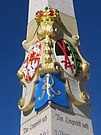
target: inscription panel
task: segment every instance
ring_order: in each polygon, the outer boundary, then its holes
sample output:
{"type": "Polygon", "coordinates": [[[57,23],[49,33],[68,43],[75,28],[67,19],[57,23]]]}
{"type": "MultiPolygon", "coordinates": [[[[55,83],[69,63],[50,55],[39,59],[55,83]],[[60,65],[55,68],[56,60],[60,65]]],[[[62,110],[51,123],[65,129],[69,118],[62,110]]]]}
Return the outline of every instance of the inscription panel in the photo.
{"type": "Polygon", "coordinates": [[[82,117],[78,115],[74,115],[65,113],[58,110],[55,110],[51,108],[46,108],[48,109],[43,112],[37,115],[32,119],[26,122],[25,124],[21,125],[21,134],[19,135],[34,135],[32,134],[39,135],[76,135],[80,134],[85,135],[93,135],[92,124],[90,119],[83,117],[82,117]]]}
{"type": "Polygon", "coordinates": [[[77,115],[67,114],[62,112],[58,110],[56,111],[52,110],[52,134],[50,135],[78,135],[78,134],[82,135],[80,134],[85,135],[93,135],[92,124],[90,119],[77,115]]]}
{"type": "Polygon", "coordinates": [[[20,135],[35,135],[33,134],[38,135],[51,135],[51,110],[49,109],[45,110],[44,112],[40,113],[30,120],[25,123],[21,125],[21,131],[20,135]]]}

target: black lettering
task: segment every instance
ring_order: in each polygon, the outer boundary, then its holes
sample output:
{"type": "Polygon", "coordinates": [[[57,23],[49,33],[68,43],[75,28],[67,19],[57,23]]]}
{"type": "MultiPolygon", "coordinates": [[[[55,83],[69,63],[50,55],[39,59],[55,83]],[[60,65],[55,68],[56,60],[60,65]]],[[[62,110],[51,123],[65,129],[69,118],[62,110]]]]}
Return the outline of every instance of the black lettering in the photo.
{"type": "Polygon", "coordinates": [[[28,128],[24,127],[26,128],[23,128],[24,134],[28,132],[28,128]]]}
{"type": "Polygon", "coordinates": [[[63,121],[63,117],[58,114],[54,114],[56,115],[56,119],[60,121],[63,121]]]}
{"type": "Polygon", "coordinates": [[[43,117],[45,118],[42,118],[42,122],[48,121],[47,120],[47,116],[43,117]]]}
{"type": "Polygon", "coordinates": [[[38,120],[38,121],[33,124],[30,124],[30,130],[31,130],[41,124],[41,119],[38,120]]]}
{"type": "Polygon", "coordinates": [[[89,127],[87,123],[82,123],[82,127],[88,129],[89,129],[89,127]]]}

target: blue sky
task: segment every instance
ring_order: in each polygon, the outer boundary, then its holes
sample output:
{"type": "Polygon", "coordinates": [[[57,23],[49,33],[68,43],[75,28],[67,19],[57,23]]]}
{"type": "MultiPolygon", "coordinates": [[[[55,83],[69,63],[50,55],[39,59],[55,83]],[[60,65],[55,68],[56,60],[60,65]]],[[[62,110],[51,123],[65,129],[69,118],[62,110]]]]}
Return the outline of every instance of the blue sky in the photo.
{"type": "MultiPolygon", "coordinates": [[[[21,42],[25,39],[27,27],[28,2],[28,0],[2,0],[0,3],[0,78],[0,130],[0,134],[4,135],[8,134],[9,135],[19,135],[20,127],[20,112],[17,107],[18,101],[21,96],[22,90],[19,83],[19,79],[16,77],[16,73],[23,61],[24,57],[24,51],[21,42]]],[[[82,54],[87,61],[91,64],[90,69],[91,77],[89,81],[88,82],[88,87],[91,99],[92,109],[92,114],[93,124],[95,135],[100,135],[101,127],[101,104],[100,106],[101,92],[100,88],[101,80],[101,59],[100,61],[101,55],[101,44],[100,46],[101,38],[101,0],[74,0],[76,13],[76,16],[79,29],[79,33],[81,42],[81,46],[82,54]]]]}

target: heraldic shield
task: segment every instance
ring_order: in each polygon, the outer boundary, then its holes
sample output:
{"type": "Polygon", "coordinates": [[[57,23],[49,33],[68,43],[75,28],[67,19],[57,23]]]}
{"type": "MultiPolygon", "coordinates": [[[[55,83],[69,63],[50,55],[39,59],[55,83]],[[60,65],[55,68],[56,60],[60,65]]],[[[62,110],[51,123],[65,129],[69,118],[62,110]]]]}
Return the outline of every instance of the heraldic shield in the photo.
{"type": "Polygon", "coordinates": [[[82,70],[82,62],[80,57],[76,50],[73,46],[68,40],[64,39],[57,41],[55,47],[55,49],[56,55],[60,64],[65,72],[70,76],[74,78],[78,77],[82,70]]]}
{"type": "Polygon", "coordinates": [[[27,82],[31,82],[34,77],[40,63],[41,52],[42,48],[41,43],[38,41],[36,42],[31,46],[30,47],[26,53],[25,61],[24,62],[22,66],[22,72],[24,73],[24,77],[27,82]]]}
{"type": "Polygon", "coordinates": [[[52,101],[52,102],[57,104],[58,105],[63,106],[67,108],[69,108],[69,104],[67,98],[66,92],[65,89],[64,81],[60,79],[61,74],[60,76],[60,74],[53,75],[55,74],[48,73],[44,75],[45,76],[40,77],[40,81],[38,82],[36,86],[35,99],[35,110],[38,111],[39,111],[39,109],[45,106],[45,103],[47,106],[48,101],[52,101]]]}

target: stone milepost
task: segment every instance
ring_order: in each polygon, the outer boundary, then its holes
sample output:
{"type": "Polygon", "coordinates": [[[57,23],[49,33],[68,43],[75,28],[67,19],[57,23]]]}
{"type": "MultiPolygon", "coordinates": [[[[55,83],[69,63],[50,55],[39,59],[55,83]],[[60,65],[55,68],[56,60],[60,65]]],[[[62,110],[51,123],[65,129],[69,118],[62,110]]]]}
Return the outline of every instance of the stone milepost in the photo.
{"type": "Polygon", "coordinates": [[[90,76],[89,69],[90,65],[82,56],[80,49],[80,42],[73,4],[73,0],[29,0],[28,24],[27,29],[26,40],[23,41],[22,44],[25,51],[25,57],[23,62],[20,68],[17,73],[20,80],[20,84],[22,85],[22,96],[18,102],[18,106],[21,111],[21,126],[20,135],[93,135],[93,132],[91,116],[91,110],[90,97],[87,88],[87,82],[90,76]]]}
{"type": "Polygon", "coordinates": [[[80,115],[73,115],[61,112],[62,111],[51,109],[53,108],[47,108],[47,110],[46,110],[40,114],[38,115],[37,115],[29,121],[22,125],[21,130],[21,135],[27,135],[31,134],[36,133],[36,135],[70,135],[81,134],[82,132],[82,135],[91,135],[93,132],[91,124],[91,120],[87,118],[79,116],[80,115]]]}

